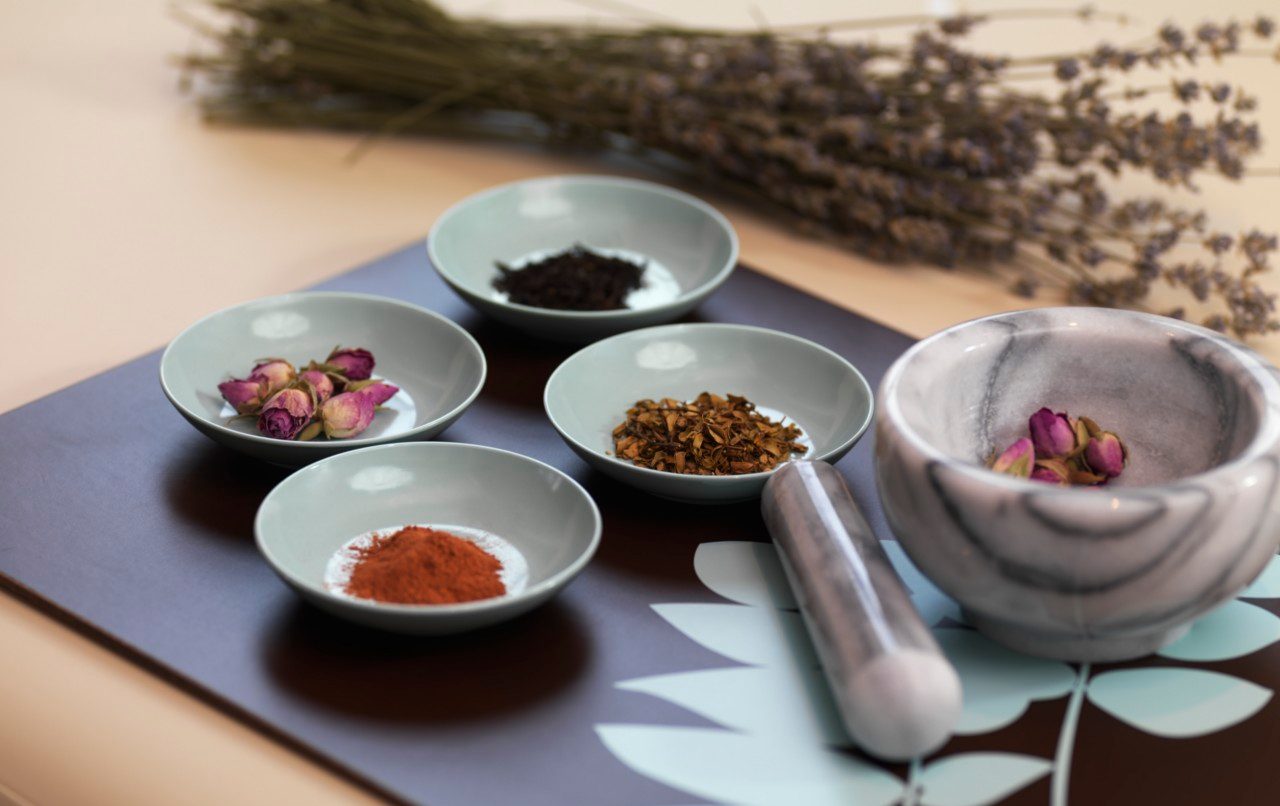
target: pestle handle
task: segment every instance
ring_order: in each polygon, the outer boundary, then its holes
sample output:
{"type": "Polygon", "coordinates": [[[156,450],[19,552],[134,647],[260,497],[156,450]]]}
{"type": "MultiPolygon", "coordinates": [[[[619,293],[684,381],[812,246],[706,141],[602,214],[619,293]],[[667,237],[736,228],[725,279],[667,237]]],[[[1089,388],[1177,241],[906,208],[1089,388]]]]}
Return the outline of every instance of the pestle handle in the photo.
{"type": "Polygon", "coordinates": [[[961,714],[960,680],[910,601],[909,596],[837,470],[824,462],[792,461],[779,468],[765,486],[761,504],[765,522],[779,550],[780,557],[848,733],[867,752],[886,759],[905,760],[937,749],[948,739],[961,714]]]}

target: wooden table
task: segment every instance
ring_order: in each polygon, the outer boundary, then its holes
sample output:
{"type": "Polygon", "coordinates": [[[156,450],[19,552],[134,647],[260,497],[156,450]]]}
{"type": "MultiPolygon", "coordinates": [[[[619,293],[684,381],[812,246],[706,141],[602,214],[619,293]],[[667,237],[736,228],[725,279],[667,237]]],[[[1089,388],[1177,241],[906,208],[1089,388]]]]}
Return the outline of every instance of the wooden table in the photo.
{"type": "MultiPolygon", "coordinates": [[[[242,300],[301,287],[423,236],[437,214],[459,198],[495,183],[556,172],[611,172],[683,184],[632,163],[474,142],[385,141],[354,165],[346,161],[356,139],[328,134],[212,129],[202,125],[167,58],[192,46],[192,35],[173,20],[166,0],[108,4],[65,1],[0,5],[0,94],[6,123],[0,127],[0,244],[0,344],[4,352],[0,412],[15,407],[160,345],[197,317],[242,300]]],[[[359,802],[366,794],[7,596],[0,595],[0,798],[40,803],[359,802]]],[[[740,232],[743,260],[780,279],[917,336],[974,316],[1027,305],[991,280],[921,267],[885,267],[791,233],[763,213],[684,182],[725,211],[740,232]]],[[[850,8],[834,0],[705,3],[647,0],[639,5],[693,24],[752,26],[752,4],[772,23],[838,19],[842,15],[954,10],[946,0],[850,8]]],[[[1199,1],[1125,2],[1140,26],[1077,31],[1073,23],[1010,23],[981,34],[979,43],[1016,52],[1059,52],[1067,38],[1083,44],[1096,34],[1127,42],[1168,18],[1194,24],[1204,11],[1199,1]]],[[[1280,228],[1280,183],[1263,178],[1242,186],[1206,181],[1200,201],[1224,227],[1280,228]]],[[[1247,83],[1262,99],[1264,133],[1280,132],[1280,67],[1257,58],[1205,73],[1247,83]]],[[[560,0],[518,4],[522,15],[608,19],[609,14],[560,0]]],[[[1247,18],[1263,4],[1224,0],[1212,10],[1247,18]]],[[[471,2],[450,5],[491,14],[511,11],[504,4],[471,2]]],[[[1280,358],[1280,340],[1257,345],[1271,358],[1280,358]]],[[[86,412],[86,428],[111,428],[86,412]]],[[[969,10],[1008,4],[970,3],[969,10]]],[[[1273,147],[1264,161],[1280,162],[1273,147]]]]}

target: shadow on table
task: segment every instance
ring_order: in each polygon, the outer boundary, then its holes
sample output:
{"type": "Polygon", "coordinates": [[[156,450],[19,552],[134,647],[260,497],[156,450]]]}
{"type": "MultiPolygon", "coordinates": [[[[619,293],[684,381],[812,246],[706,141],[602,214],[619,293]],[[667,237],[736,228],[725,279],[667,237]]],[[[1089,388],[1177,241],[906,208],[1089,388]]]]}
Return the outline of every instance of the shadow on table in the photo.
{"type": "Polygon", "coordinates": [[[360,718],[396,724],[462,723],[500,717],[537,705],[573,683],[588,667],[592,650],[588,632],[571,607],[556,599],[538,609],[505,624],[457,636],[421,637],[387,633],[350,624],[300,602],[282,610],[276,624],[267,631],[261,648],[265,666],[277,684],[320,708],[360,718]]]}
{"type": "Polygon", "coordinates": [[[253,523],[257,510],[266,494],[293,471],[256,460],[197,436],[172,451],[172,460],[164,472],[166,497],[173,509],[183,517],[220,536],[242,540],[249,544],[253,541],[253,523]]]}

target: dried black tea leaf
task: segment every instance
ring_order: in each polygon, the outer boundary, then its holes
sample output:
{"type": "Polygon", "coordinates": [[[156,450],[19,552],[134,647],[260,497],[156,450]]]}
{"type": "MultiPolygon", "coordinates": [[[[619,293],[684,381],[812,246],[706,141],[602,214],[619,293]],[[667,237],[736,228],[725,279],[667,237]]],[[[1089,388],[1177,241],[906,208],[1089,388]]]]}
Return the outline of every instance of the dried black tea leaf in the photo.
{"type": "Polygon", "coordinates": [[[603,255],[580,245],[575,245],[570,249],[538,260],[516,270],[500,262],[495,263],[501,275],[493,281],[494,288],[507,294],[510,301],[519,304],[552,309],[590,311],[625,309],[627,294],[641,287],[644,265],[620,258],[603,255]]]}

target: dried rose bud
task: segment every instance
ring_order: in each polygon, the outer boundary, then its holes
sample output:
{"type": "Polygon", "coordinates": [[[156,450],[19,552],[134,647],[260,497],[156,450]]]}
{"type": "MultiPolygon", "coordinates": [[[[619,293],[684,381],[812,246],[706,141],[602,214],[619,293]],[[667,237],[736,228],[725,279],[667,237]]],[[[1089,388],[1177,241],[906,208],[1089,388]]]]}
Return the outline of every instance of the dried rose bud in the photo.
{"type": "Polygon", "coordinates": [[[326,436],[330,438],[346,438],[354,436],[365,430],[373,422],[375,407],[372,398],[357,392],[346,392],[330,398],[320,409],[320,416],[326,436]]]}
{"type": "Polygon", "coordinates": [[[258,428],[265,435],[276,439],[293,440],[311,420],[315,409],[310,393],[300,388],[288,388],[279,392],[268,400],[259,413],[258,428]]]}
{"type": "Polygon", "coordinates": [[[1025,437],[1017,440],[995,459],[990,468],[996,472],[1026,478],[1030,476],[1034,453],[1034,447],[1031,440],[1025,437]]]}
{"type": "Polygon", "coordinates": [[[1029,428],[1037,457],[1043,459],[1064,457],[1069,455],[1077,448],[1077,438],[1075,428],[1065,413],[1055,413],[1047,408],[1041,408],[1029,418],[1029,428]]]}
{"type": "Polygon", "coordinates": [[[399,388],[391,384],[384,381],[374,381],[358,389],[356,393],[363,395],[371,400],[375,406],[380,406],[392,397],[399,392],[399,388]]]}
{"type": "Polygon", "coordinates": [[[1117,435],[1111,432],[1102,431],[1099,436],[1091,438],[1084,451],[1084,458],[1093,473],[1108,478],[1113,478],[1119,476],[1123,470],[1127,460],[1127,452],[1123,444],[1117,435]]]}
{"type": "Polygon", "coordinates": [[[1030,476],[1031,480],[1062,486],[1068,485],[1071,472],[1066,462],[1061,459],[1041,459],[1036,461],[1030,476]]]}
{"type": "Polygon", "coordinates": [[[299,379],[306,382],[314,392],[317,405],[322,404],[332,396],[335,390],[333,381],[325,372],[318,370],[307,370],[299,374],[299,379]]]}
{"type": "Polygon", "coordinates": [[[262,403],[263,389],[264,384],[258,380],[244,379],[232,379],[218,385],[219,391],[224,399],[235,408],[238,414],[244,415],[253,414],[257,412],[262,403]]]}
{"type": "Polygon", "coordinates": [[[249,380],[257,380],[264,383],[263,396],[267,397],[282,389],[296,378],[297,373],[293,365],[282,359],[266,359],[253,368],[249,376],[249,380]]]}
{"type": "Polygon", "coordinates": [[[325,362],[328,365],[336,368],[348,379],[354,381],[367,379],[371,376],[375,363],[372,353],[362,348],[336,348],[328,357],[325,362]]]}

